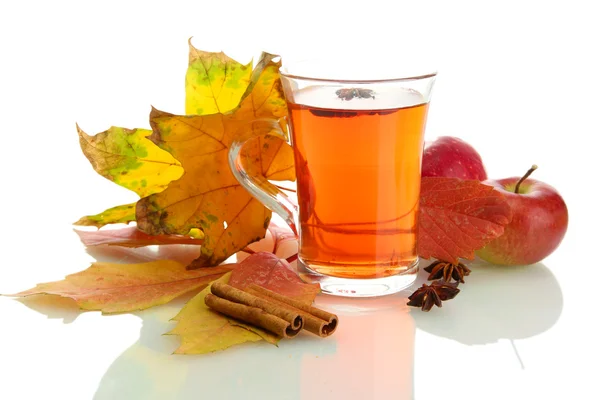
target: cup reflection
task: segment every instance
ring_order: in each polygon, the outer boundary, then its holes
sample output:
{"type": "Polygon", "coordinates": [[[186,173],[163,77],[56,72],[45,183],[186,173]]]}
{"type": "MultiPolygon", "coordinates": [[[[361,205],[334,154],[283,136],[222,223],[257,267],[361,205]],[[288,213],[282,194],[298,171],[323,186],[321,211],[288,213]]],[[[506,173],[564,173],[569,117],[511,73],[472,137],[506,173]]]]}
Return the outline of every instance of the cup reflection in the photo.
{"type": "Polygon", "coordinates": [[[342,322],[336,332],[329,340],[335,340],[335,352],[320,355],[304,354],[301,364],[300,399],[312,399],[324,396],[335,398],[411,399],[413,395],[413,367],[415,332],[415,324],[406,305],[407,298],[396,295],[383,298],[363,299],[342,299],[323,296],[318,299],[317,306],[336,313],[342,322]]]}

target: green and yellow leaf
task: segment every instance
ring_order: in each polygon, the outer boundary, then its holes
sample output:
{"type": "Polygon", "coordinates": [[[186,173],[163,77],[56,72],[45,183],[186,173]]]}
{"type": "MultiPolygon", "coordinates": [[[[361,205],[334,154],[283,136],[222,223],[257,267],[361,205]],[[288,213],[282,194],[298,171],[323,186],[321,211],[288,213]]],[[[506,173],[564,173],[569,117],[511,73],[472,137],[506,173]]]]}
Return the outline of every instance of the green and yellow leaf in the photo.
{"type": "Polygon", "coordinates": [[[160,192],[165,189],[170,182],[181,177],[183,170],[180,163],[169,153],[157,147],[147,137],[153,132],[145,129],[129,129],[117,127],[112,127],[106,131],[91,136],[87,134],[77,126],[81,149],[92,165],[96,172],[119,185],[133,191],[142,197],[160,192]]]}
{"type": "Polygon", "coordinates": [[[237,107],[249,84],[252,73],[252,62],[246,65],[241,64],[222,53],[207,52],[197,49],[189,42],[189,64],[186,74],[185,86],[186,96],[186,115],[204,115],[228,112],[237,107]]]}
{"type": "Polygon", "coordinates": [[[74,225],[83,226],[94,226],[99,228],[109,224],[128,223],[135,221],[135,203],[113,207],[95,215],[84,216],[74,223],[74,225]]]}

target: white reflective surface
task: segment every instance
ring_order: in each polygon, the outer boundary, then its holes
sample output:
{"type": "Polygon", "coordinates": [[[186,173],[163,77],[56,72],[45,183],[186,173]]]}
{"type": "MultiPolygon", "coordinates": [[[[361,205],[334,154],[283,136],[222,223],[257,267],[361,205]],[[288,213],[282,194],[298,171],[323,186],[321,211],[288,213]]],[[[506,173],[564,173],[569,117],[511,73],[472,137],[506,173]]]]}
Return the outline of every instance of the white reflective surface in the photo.
{"type": "Polygon", "coordinates": [[[373,63],[360,58],[361,49],[397,51],[402,46],[418,47],[438,58],[438,77],[430,110],[426,140],[443,135],[460,136],[481,153],[490,177],[501,178],[523,174],[533,162],[540,166],[533,177],[558,187],[570,209],[570,227],[560,248],[541,263],[530,267],[498,268],[476,261],[470,264],[473,271],[457,298],[428,313],[405,307],[407,292],[384,298],[353,300],[319,296],[316,304],[340,315],[340,329],[325,341],[306,334],[275,347],[264,343],[247,344],[206,356],[173,356],[178,338],[163,335],[185,299],[139,313],[111,316],[79,312],[70,300],[54,300],[51,304],[0,297],[0,399],[268,399],[490,399],[595,398],[600,335],[596,294],[598,222],[597,203],[598,102],[600,66],[593,51],[600,33],[589,3],[575,1],[561,7],[545,3],[543,10],[529,2],[505,2],[493,9],[480,2],[409,2],[397,12],[377,0],[355,7],[347,2],[306,2],[296,8],[279,2],[245,2],[239,6],[200,2],[169,6],[135,1],[86,8],[82,3],[54,2],[5,2],[0,5],[0,39],[3,51],[0,67],[0,108],[2,117],[0,293],[12,293],[80,271],[99,258],[133,263],[156,257],[193,259],[193,249],[92,249],[86,252],[69,225],[79,217],[136,200],[135,195],[96,175],[79,149],[75,123],[91,135],[114,126],[147,127],[150,106],[173,113],[183,113],[184,81],[189,35],[200,49],[228,51],[232,56],[243,57],[265,50],[291,58],[326,52],[333,46],[354,51],[351,62],[373,63]]]}

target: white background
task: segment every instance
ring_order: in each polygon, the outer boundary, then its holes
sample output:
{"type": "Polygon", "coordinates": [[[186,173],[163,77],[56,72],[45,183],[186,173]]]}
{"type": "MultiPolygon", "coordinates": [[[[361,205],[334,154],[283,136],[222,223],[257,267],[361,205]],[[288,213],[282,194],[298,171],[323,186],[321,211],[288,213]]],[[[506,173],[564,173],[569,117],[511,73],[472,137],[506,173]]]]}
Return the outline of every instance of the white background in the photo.
{"type": "Polygon", "coordinates": [[[597,283],[598,216],[599,72],[598,52],[600,32],[594,1],[413,1],[409,2],[357,1],[212,1],[178,2],[128,1],[76,2],[58,1],[3,1],[0,6],[0,210],[0,293],[13,293],[85,268],[99,255],[84,250],[69,225],[83,215],[135,200],[136,196],[96,175],[79,149],[75,123],[91,134],[112,126],[146,127],[150,105],[174,113],[183,113],[188,37],[199,49],[223,51],[243,61],[265,49],[288,60],[335,51],[348,53],[348,63],[377,64],[376,53],[433,59],[439,71],[431,105],[426,139],[444,135],[460,136],[480,151],[492,179],[523,174],[533,162],[540,166],[534,177],[558,188],[570,210],[570,227],[561,247],[541,264],[525,268],[505,269],[473,263],[474,271],[458,298],[431,313],[405,312],[399,295],[372,302],[346,302],[320,296],[319,304],[336,309],[343,321],[339,332],[328,341],[306,339],[284,343],[278,348],[254,344],[203,357],[171,357],[178,340],[159,336],[172,326],[168,321],[182,304],[169,305],[142,313],[103,317],[96,313],[80,314],[65,300],[52,307],[0,298],[0,399],[168,399],[248,397],[269,399],[350,398],[463,398],[593,398],[597,395],[598,319],[597,283]]]}

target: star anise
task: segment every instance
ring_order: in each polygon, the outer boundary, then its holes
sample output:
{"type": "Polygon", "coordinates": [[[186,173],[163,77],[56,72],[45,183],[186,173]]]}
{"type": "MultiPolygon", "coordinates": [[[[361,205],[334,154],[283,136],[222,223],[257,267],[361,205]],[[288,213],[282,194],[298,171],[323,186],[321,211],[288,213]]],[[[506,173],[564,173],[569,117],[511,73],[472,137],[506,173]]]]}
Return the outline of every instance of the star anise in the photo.
{"type": "Polygon", "coordinates": [[[433,280],[442,279],[447,282],[450,282],[452,278],[457,282],[465,283],[464,276],[468,276],[472,271],[465,265],[461,263],[455,264],[449,262],[443,261],[436,261],[429,265],[428,267],[424,268],[425,271],[430,273],[427,280],[433,280]]]}
{"type": "Polygon", "coordinates": [[[410,296],[407,305],[417,307],[421,307],[422,311],[430,311],[434,304],[439,307],[442,307],[442,301],[453,299],[460,291],[457,287],[458,283],[450,283],[439,280],[429,285],[424,284],[410,296]]]}

